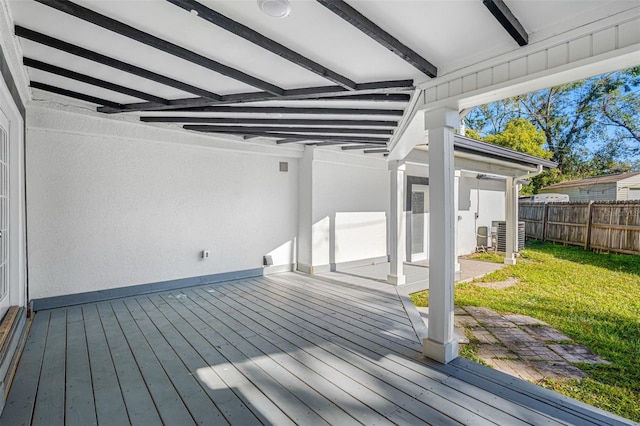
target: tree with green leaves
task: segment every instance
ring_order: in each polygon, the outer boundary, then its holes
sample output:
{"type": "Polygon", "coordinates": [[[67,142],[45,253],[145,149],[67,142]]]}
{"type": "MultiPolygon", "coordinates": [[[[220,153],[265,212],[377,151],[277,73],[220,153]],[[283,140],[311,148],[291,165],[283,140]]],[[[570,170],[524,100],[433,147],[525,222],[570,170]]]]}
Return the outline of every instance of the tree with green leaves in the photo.
{"type": "Polygon", "coordinates": [[[541,152],[532,150],[531,139],[533,132],[522,123],[527,122],[540,132],[545,150],[551,153],[551,159],[559,164],[558,171],[538,179],[540,185],[545,185],[564,180],[629,170],[638,164],[636,157],[640,157],[640,66],[522,95],[474,108],[466,116],[465,123],[470,135],[517,150],[540,156],[541,152]]]}

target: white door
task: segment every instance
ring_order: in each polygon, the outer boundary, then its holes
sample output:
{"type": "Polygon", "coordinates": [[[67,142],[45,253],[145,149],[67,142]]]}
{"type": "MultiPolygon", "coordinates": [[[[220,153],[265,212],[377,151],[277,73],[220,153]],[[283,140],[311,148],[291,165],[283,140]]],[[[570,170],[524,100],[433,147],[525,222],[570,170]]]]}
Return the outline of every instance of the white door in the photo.
{"type": "Polygon", "coordinates": [[[429,193],[428,186],[424,185],[412,185],[411,204],[411,217],[410,250],[411,256],[409,260],[413,262],[428,259],[429,245],[429,193]]]}
{"type": "Polygon", "coordinates": [[[10,291],[11,292],[9,276],[9,201],[9,125],[7,117],[0,111],[0,318],[3,317],[11,303],[10,291]]]}

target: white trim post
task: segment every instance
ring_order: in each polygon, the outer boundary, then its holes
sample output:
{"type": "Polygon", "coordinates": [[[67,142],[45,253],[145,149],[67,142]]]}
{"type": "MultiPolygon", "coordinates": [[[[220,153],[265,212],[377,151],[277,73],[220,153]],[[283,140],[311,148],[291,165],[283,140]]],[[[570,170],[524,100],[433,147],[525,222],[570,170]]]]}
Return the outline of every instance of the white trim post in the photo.
{"type": "Polygon", "coordinates": [[[458,111],[445,108],[425,114],[425,127],[428,131],[429,141],[430,229],[429,241],[430,245],[428,337],[423,341],[423,352],[427,357],[446,364],[458,356],[458,343],[454,336],[454,292],[456,253],[456,231],[457,213],[455,209],[454,130],[459,121],[458,111]]]}
{"type": "Polygon", "coordinates": [[[504,263],[508,265],[516,264],[516,258],[518,235],[518,186],[514,177],[507,177],[506,182],[505,218],[506,220],[506,242],[504,263]]]}
{"type": "Polygon", "coordinates": [[[455,259],[455,273],[459,276],[461,270],[461,266],[459,262],[458,252],[459,232],[460,219],[459,212],[459,186],[461,174],[461,170],[454,170],[454,198],[455,226],[455,243],[454,247],[455,259]]]}
{"type": "Polygon", "coordinates": [[[405,180],[406,164],[402,161],[390,161],[388,165],[390,173],[390,215],[389,224],[390,273],[387,278],[388,282],[395,285],[400,285],[405,284],[406,278],[404,274],[403,265],[405,258],[406,231],[404,207],[405,195],[405,180]]]}

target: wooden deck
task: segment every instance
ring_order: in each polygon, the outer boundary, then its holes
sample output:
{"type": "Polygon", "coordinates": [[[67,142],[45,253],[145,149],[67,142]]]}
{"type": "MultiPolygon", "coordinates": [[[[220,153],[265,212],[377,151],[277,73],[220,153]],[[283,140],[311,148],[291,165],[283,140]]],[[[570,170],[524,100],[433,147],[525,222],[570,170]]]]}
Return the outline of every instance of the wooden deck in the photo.
{"type": "Polygon", "coordinates": [[[445,366],[421,358],[420,330],[413,328],[417,313],[393,287],[371,281],[365,286],[335,282],[327,278],[287,273],[47,311],[37,312],[24,353],[0,422],[4,425],[126,425],[186,425],[331,424],[335,425],[434,424],[537,424],[624,424],[624,420],[541,388],[462,359],[445,366]]]}

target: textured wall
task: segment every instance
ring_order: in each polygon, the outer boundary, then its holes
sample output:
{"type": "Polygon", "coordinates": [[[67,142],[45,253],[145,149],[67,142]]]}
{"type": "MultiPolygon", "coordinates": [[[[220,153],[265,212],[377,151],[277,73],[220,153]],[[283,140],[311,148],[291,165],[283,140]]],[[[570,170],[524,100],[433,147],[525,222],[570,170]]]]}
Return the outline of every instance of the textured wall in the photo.
{"type": "Polygon", "coordinates": [[[387,256],[387,222],[390,201],[389,188],[389,173],[386,160],[380,156],[364,156],[332,151],[315,150],[313,166],[313,221],[312,232],[313,266],[347,262],[378,257],[387,256]]]}
{"type": "Polygon", "coordinates": [[[283,150],[283,156],[244,152],[211,148],[217,142],[197,135],[44,108],[31,108],[29,112],[28,145],[27,152],[28,180],[29,270],[31,297],[38,298],[242,270],[261,267],[263,254],[274,254],[274,265],[289,265],[294,262],[294,240],[297,230],[297,160],[283,150]],[[289,173],[279,172],[279,161],[289,161],[289,173]],[[209,249],[212,255],[207,261],[199,258],[202,249],[209,249]],[[161,143],[154,140],[161,137],[175,139],[177,143],[161,143]]]}
{"type": "Polygon", "coordinates": [[[460,177],[459,202],[458,216],[462,218],[458,223],[458,241],[457,252],[459,256],[475,252],[477,241],[477,228],[481,226],[487,226],[490,234],[491,230],[491,222],[505,220],[505,181],[500,181],[477,179],[474,173],[472,177],[460,177]],[[477,211],[478,219],[474,218],[477,211]]]}

